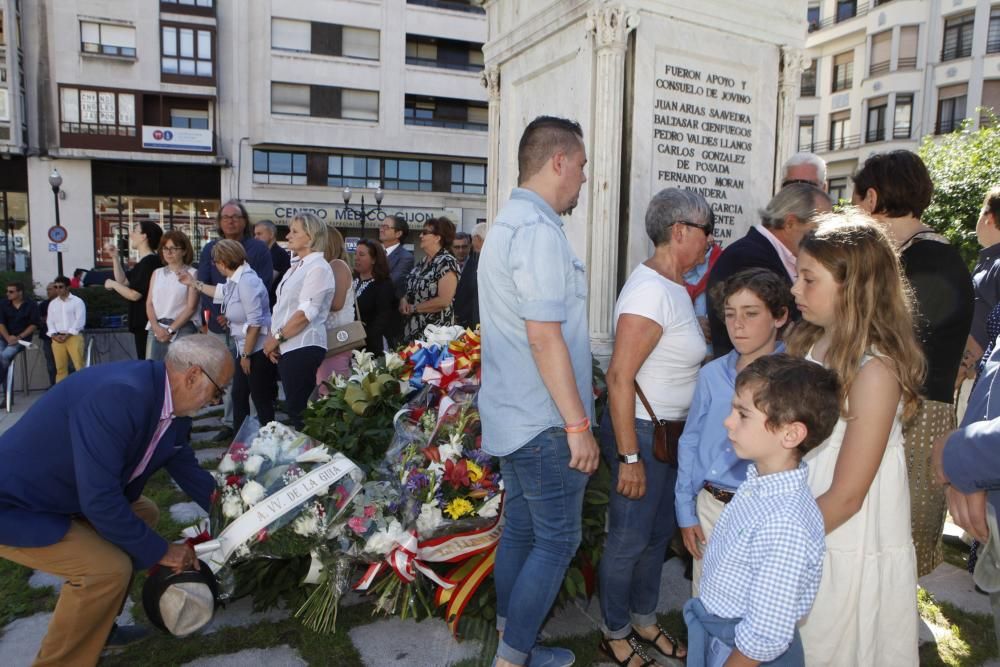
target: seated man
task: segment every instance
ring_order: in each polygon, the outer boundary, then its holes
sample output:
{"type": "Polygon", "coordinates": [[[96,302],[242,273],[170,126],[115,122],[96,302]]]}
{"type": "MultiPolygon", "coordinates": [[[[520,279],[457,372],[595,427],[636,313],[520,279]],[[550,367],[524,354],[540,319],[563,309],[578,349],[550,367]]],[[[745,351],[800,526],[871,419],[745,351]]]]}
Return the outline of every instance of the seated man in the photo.
{"type": "Polygon", "coordinates": [[[129,361],[96,366],[77,372],[48,391],[0,440],[0,458],[19,464],[0,466],[0,557],[67,579],[34,665],[96,665],[126,596],[134,567],[143,569],[157,563],[181,572],[197,562],[191,546],[169,543],[153,531],[159,515],[155,504],[140,494],[153,473],[164,467],[179,486],[207,512],[215,485],[212,476],[199,465],[188,441],[192,415],[220,396],[234,373],[234,362],[225,344],[216,338],[196,333],[172,343],[165,362],[129,361]]]}
{"type": "Polygon", "coordinates": [[[34,299],[24,299],[24,284],[18,281],[12,281],[6,285],[6,299],[0,301],[0,388],[0,395],[6,390],[7,371],[13,358],[24,349],[21,341],[30,342],[40,323],[38,307],[34,299]]]}

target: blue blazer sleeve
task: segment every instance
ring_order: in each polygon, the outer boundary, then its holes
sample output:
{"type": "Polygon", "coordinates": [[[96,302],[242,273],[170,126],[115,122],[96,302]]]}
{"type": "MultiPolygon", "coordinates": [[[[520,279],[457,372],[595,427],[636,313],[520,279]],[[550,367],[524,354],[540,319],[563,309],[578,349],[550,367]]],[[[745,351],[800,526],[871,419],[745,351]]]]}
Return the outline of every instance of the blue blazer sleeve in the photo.
{"type": "Polygon", "coordinates": [[[185,419],[186,423],[183,433],[179,433],[176,441],[181,444],[176,453],[165,465],[168,473],[177,483],[183,491],[208,513],[210,509],[210,503],[211,495],[215,489],[215,482],[211,474],[200,466],[189,443],[191,424],[191,419],[185,419]]]}
{"type": "Polygon", "coordinates": [[[944,470],[951,484],[962,493],[967,494],[984,490],[991,491],[1000,489],[1000,459],[998,447],[1000,440],[1000,415],[989,420],[975,422],[957,430],[949,437],[943,453],[943,464],[944,470]]]}
{"type": "Polygon", "coordinates": [[[265,288],[270,286],[273,276],[273,262],[269,248],[263,242],[253,239],[252,241],[244,244],[248,251],[248,262],[258,276],[264,284],[265,288]]]}
{"type": "Polygon", "coordinates": [[[70,418],[70,439],[75,465],[75,472],[80,505],[83,514],[100,535],[129,554],[140,569],[144,569],[159,561],[167,551],[167,542],[146,525],[133,511],[122,489],[122,479],[132,472],[124,470],[129,445],[145,438],[150,421],[156,418],[151,413],[155,401],[137,400],[133,387],[122,385],[109,385],[104,391],[80,396],[78,408],[72,411],[70,418]],[[122,411],[121,406],[132,406],[122,411]]]}

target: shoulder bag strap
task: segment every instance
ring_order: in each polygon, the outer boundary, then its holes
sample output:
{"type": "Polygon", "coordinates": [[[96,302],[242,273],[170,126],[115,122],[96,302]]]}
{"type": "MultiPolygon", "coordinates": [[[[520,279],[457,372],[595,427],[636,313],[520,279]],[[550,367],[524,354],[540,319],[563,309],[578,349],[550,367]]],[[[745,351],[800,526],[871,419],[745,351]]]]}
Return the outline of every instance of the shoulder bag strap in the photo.
{"type": "Polygon", "coordinates": [[[636,393],[640,400],[642,404],[648,413],[651,419],[654,423],[659,422],[653,411],[650,404],[646,398],[637,381],[635,381],[634,384],[636,393]]]}

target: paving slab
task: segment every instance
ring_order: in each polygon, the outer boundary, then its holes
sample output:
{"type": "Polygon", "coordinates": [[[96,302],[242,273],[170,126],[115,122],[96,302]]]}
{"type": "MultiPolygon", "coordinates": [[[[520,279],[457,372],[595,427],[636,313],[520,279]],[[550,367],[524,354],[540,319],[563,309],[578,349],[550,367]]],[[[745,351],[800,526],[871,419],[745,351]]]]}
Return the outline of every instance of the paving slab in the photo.
{"type": "Polygon", "coordinates": [[[276,622],[284,620],[290,617],[292,612],[281,606],[260,612],[253,611],[251,598],[244,598],[235,602],[227,604],[225,608],[219,609],[215,614],[211,622],[201,630],[201,634],[211,634],[225,628],[234,627],[244,627],[266,622],[276,622]]]}
{"type": "Polygon", "coordinates": [[[185,502],[172,505],[169,509],[170,514],[173,520],[179,523],[187,525],[196,523],[199,520],[208,516],[206,512],[195,502],[185,502]]]}
{"type": "Polygon", "coordinates": [[[58,594],[64,582],[64,578],[59,577],[51,574],[36,570],[30,577],[28,581],[29,586],[36,589],[50,587],[58,594]]]}
{"type": "Polygon", "coordinates": [[[5,667],[26,667],[30,665],[38,651],[42,638],[45,634],[52,616],[52,612],[35,614],[31,616],[20,618],[7,625],[0,635],[0,654],[5,667]]]}
{"type": "Polygon", "coordinates": [[[231,654],[220,655],[202,658],[186,663],[181,667],[254,667],[258,666],[277,667],[308,667],[308,663],[302,658],[296,650],[286,645],[262,649],[250,649],[231,654]]]}
{"type": "Polygon", "coordinates": [[[195,456],[199,463],[212,462],[218,463],[227,450],[227,447],[212,447],[210,448],[198,449],[194,450],[195,456]]]}
{"type": "Polygon", "coordinates": [[[946,601],[955,605],[965,611],[988,615],[992,613],[988,596],[976,593],[971,575],[965,570],[944,562],[931,573],[924,576],[918,582],[920,586],[932,594],[936,599],[946,601]]]}
{"type": "Polygon", "coordinates": [[[429,619],[418,623],[393,617],[350,629],[349,636],[361,656],[364,664],[369,667],[403,667],[424,666],[447,667],[461,660],[478,656],[482,653],[482,642],[467,640],[460,643],[453,638],[445,622],[439,619],[429,619]]]}

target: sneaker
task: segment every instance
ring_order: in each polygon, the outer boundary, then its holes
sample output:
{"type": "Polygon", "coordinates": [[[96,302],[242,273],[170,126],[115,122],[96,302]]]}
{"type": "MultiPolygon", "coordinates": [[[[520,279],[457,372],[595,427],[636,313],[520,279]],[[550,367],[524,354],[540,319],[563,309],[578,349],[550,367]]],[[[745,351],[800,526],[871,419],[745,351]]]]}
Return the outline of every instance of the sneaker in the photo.
{"type": "Polygon", "coordinates": [[[571,667],[575,662],[575,656],[571,650],[557,647],[536,646],[530,651],[527,667],[571,667]]]}
{"type": "Polygon", "coordinates": [[[215,441],[224,441],[228,442],[232,440],[235,435],[234,430],[228,426],[224,425],[216,434],[214,438],[215,441]]]}
{"type": "Polygon", "coordinates": [[[145,627],[137,625],[119,625],[115,624],[106,642],[105,647],[105,652],[111,652],[123,650],[127,647],[140,642],[148,638],[151,634],[151,630],[145,627]]]}

